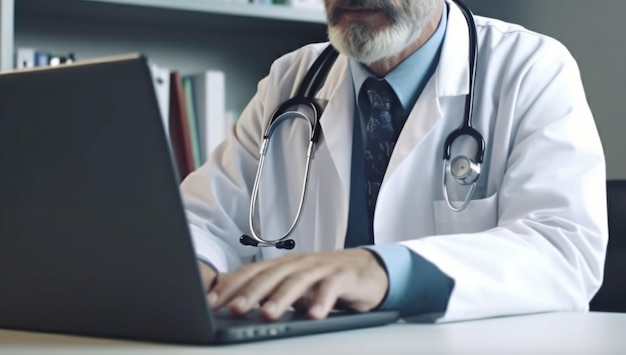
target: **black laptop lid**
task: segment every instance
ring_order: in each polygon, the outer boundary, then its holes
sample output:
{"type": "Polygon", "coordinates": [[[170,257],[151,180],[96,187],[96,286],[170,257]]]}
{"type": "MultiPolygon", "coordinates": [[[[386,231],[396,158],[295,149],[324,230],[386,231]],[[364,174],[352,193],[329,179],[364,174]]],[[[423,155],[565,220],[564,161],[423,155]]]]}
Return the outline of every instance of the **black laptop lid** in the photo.
{"type": "Polygon", "coordinates": [[[0,74],[0,328],[6,328],[189,343],[210,343],[211,322],[197,272],[196,264],[179,195],[177,182],[148,67],[144,57],[134,56],[93,63],[0,74]]]}

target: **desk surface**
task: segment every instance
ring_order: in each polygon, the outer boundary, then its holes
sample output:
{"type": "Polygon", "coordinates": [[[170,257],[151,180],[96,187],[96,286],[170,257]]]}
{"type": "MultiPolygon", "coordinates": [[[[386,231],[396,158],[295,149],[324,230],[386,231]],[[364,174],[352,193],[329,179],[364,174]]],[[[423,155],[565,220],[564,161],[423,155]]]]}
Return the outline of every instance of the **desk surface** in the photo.
{"type": "Polygon", "coordinates": [[[375,328],[228,346],[217,347],[199,346],[180,346],[46,334],[0,330],[0,354],[45,354],[49,355],[64,354],[143,354],[149,352],[154,355],[169,354],[331,354],[339,353],[346,354],[583,354],[626,354],[626,314],[610,313],[546,313],[542,314],[443,324],[396,324],[375,328]]]}

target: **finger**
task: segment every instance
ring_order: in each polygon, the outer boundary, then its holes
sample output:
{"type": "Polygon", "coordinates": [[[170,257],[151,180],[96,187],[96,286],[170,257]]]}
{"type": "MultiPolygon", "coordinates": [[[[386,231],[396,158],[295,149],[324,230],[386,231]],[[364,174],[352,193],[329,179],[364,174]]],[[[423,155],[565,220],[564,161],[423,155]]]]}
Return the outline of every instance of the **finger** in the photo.
{"type": "Polygon", "coordinates": [[[239,288],[232,296],[232,302],[229,303],[229,308],[233,313],[242,314],[247,312],[261,301],[268,302],[275,289],[287,278],[292,277],[289,275],[297,274],[308,269],[315,269],[312,259],[306,258],[305,259],[293,260],[286,262],[273,264],[273,267],[268,268],[259,273],[246,284],[239,288]]]}
{"type": "Polygon", "coordinates": [[[308,293],[310,289],[314,287],[321,280],[332,275],[332,268],[322,266],[312,267],[291,274],[282,281],[273,291],[266,301],[262,306],[261,310],[264,317],[270,320],[275,320],[281,317],[287,309],[308,293]]]}
{"type": "Polygon", "coordinates": [[[230,302],[235,292],[264,269],[264,265],[260,265],[249,266],[245,266],[234,272],[221,274],[214,284],[208,297],[212,308],[217,309],[230,302]]]}
{"type": "MultiPolygon", "coordinates": [[[[249,283],[254,281],[258,276],[260,274],[275,267],[279,264],[287,262],[296,257],[295,256],[284,257],[268,261],[251,264],[246,265],[231,273],[226,274],[222,274],[213,288],[210,297],[214,302],[210,305],[215,309],[219,308],[232,301],[238,296],[239,291],[249,283]]],[[[242,302],[240,299],[236,302],[242,302]]]]}
{"type": "Polygon", "coordinates": [[[316,287],[316,294],[312,304],[308,310],[309,317],[316,319],[322,319],[326,318],[340,298],[341,295],[348,289],[354,285],[354,282],[351,282],[351,278],[342,273],[343,274],[334,274],[321,281],[316,287]]]}

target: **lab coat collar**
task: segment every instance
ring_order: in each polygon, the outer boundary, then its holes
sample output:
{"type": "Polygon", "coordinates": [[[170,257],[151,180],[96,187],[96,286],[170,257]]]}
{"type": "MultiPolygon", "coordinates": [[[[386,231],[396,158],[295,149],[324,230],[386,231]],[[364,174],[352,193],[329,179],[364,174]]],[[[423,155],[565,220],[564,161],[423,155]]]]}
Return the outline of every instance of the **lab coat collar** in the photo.
{"type": "Polygon", "coordinates": [[[469,31],[467,22],[460,8],[452,0],[446,0],[449,6],[448,25],[446,37],[443,44],[440,60],[436,73],[437,91],[439,97],[467,95],[469,91],[469,31]]]}

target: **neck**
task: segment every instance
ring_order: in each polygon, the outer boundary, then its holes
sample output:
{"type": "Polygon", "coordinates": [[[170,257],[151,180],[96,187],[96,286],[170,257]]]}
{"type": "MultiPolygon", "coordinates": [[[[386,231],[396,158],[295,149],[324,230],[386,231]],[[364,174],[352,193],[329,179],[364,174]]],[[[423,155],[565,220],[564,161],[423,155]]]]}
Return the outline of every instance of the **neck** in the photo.
{"type": "Polygon", "coordinates": [[[432,37],[439,25],[444,7],[444,1],[438,1],[438,5],[431,18],[422,31],[419,37],[400,52],[393,56],[381,60],[368,65],[368,69],[373,73],[379,77],[384,77],[404,60],[420,48],[432,37]]]}

